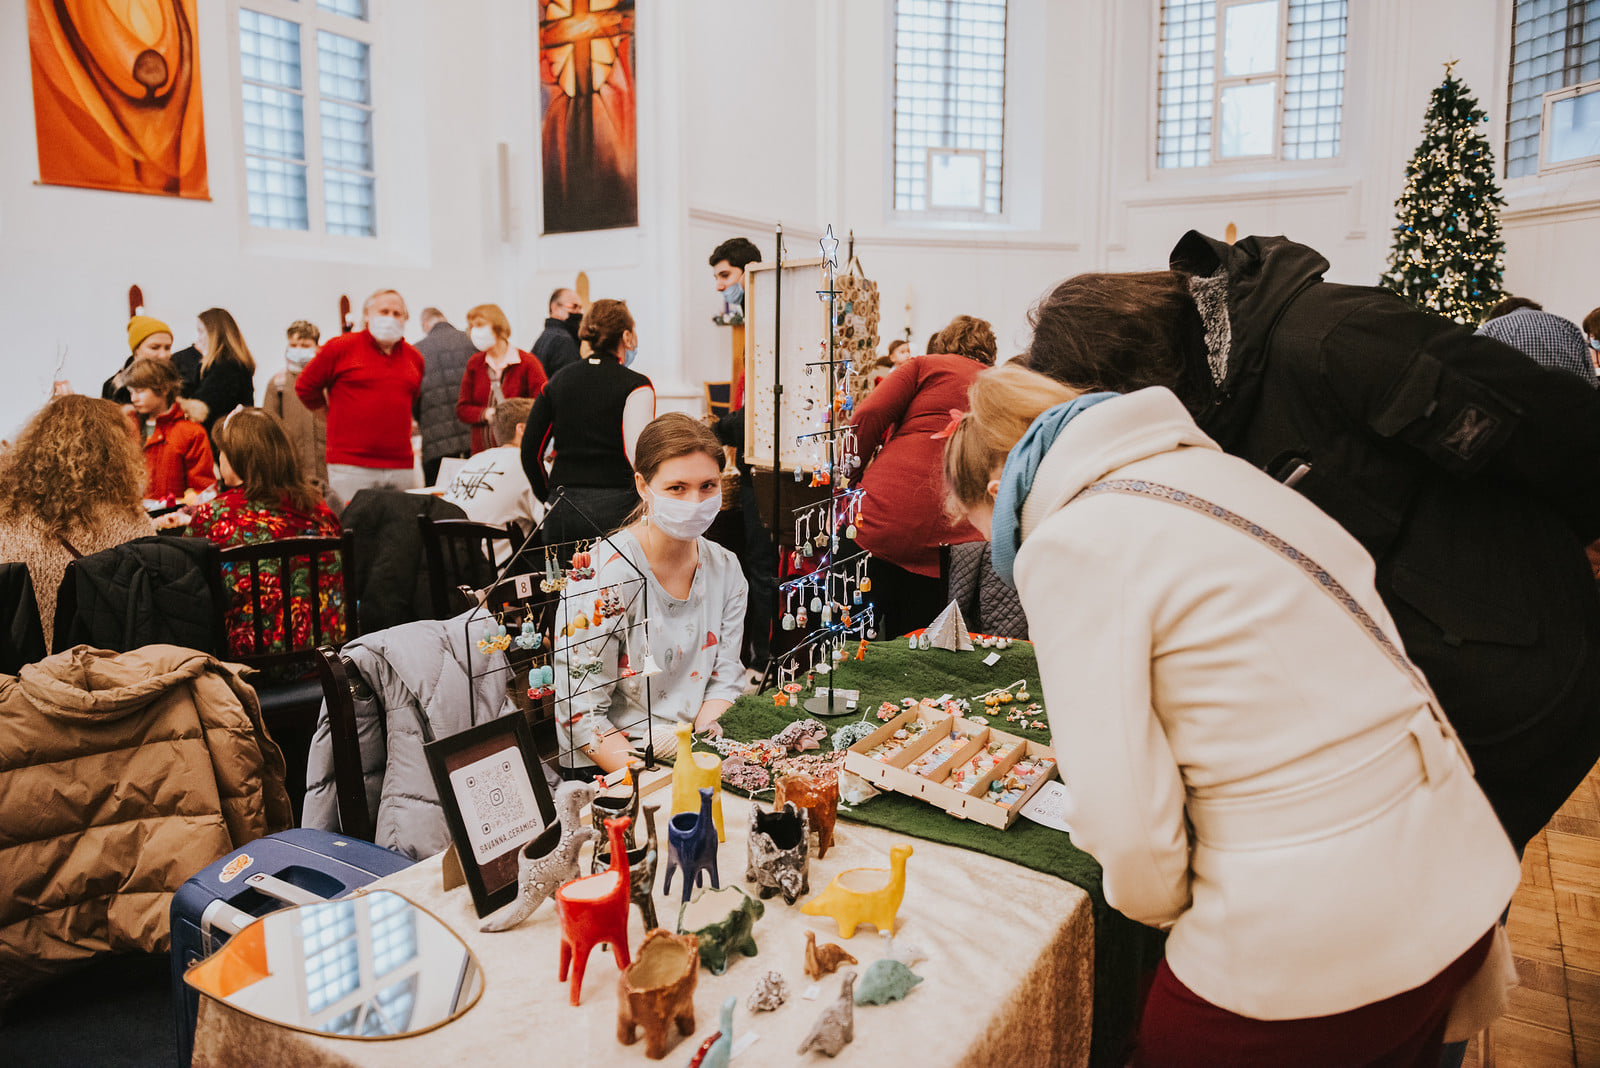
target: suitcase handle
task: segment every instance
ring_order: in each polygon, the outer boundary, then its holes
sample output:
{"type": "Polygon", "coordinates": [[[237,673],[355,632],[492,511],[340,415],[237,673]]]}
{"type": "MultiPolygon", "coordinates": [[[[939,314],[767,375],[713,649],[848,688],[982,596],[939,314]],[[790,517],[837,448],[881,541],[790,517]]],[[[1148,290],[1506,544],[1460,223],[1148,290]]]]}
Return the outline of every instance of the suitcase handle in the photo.
{"type": "Polygon", "coordinates": [[[255,889],[271,897],[290,905],[308,905],[324,903],[325,899],[312,892],[263,872],[259,872],[246,877],[245,882],[255,889]]]}

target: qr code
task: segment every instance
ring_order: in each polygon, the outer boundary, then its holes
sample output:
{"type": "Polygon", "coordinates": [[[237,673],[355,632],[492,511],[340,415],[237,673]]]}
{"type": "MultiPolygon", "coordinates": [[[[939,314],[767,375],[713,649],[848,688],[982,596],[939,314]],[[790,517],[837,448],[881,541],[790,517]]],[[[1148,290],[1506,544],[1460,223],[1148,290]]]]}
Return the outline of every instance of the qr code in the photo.
{"type": "Polygon", "coordinates": [[[465,779],[473,807],[479,817],[481,834],[486,837],[524,820],[525,812],[521,792],[517,787],[516,765],[507,757],[492,764],[475,768],[465,779]]]}

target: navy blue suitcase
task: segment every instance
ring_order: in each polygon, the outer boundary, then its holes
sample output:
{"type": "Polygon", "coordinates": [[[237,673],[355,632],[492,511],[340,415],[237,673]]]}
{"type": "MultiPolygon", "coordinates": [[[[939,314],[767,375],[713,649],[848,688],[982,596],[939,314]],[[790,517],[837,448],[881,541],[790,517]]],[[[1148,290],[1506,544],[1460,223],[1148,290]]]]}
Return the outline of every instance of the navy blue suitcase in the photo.
{"type": "Polygon", "coordinates": [[[284,831],[255,841],[218,860],[191,878],[174,895],[171,908],[171,950],[174,1015],[181,1064],[188,1065],[192,1055],[199,995],[183,982],[183,974],[256,918],[292,905],[336,899],[410,866],[414,861],[373,843],[318,830],[300,828],[284,831]]]}

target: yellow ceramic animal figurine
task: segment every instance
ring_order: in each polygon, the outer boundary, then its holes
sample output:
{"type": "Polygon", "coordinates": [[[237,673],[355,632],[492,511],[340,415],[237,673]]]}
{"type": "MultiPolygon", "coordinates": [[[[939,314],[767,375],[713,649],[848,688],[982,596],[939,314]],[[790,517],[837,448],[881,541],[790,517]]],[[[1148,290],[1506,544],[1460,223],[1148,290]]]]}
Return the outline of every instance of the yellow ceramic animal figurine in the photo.
{"type": "Polygon", "coordinates": [[[864,923],[871,923],[881,932],[894,934],[896,915],[904,896],[906,859],[914,852],[910,845],[898,844],[891,848],[891,869],[865,868],[851,869],[838,873],[823,892],[800,906],[801,912],[810,915],[827,915],[837,922],[840,938],[852,938],[858,926],[864,923]]]}
{"type": "Polygon", "coordinates": [[[701,801],[699,790],[709,788],[713,791],[712,816],[719,842],[725,841],[721,799],[721,758],[709,754],[692,752],[692,725],[681,722],[676,725],[677,749],[673,769],[672,814],[700,811],[701,801]]]}

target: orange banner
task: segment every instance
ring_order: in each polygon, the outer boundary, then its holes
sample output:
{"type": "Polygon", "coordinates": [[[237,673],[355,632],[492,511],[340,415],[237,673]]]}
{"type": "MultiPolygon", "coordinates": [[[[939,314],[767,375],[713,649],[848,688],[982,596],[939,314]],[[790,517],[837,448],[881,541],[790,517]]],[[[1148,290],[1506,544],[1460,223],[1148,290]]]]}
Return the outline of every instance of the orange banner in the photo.
{"type": "Polygon", "coordinates": [[[209,197],[194,0],[28,0],[30,53],[41,183],[203,199],[209,197]]]}

